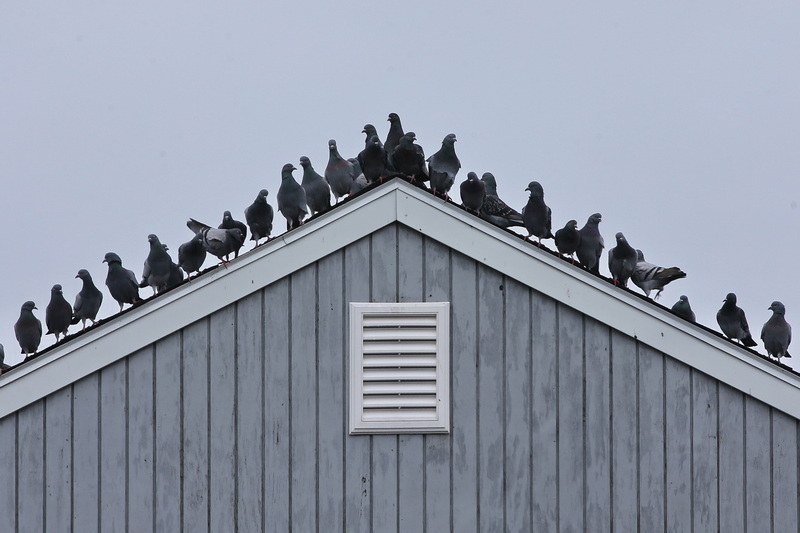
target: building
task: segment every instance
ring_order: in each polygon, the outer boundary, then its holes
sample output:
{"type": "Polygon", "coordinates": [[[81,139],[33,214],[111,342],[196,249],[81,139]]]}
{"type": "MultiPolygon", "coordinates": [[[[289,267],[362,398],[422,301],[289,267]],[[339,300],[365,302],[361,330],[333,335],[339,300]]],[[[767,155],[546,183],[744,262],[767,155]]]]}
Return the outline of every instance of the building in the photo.
{"type": "Polygon", "coordinates": [[[798,427],[800,387],[798,376],[631,292],[622,290],[399,179],[363,194],[263,247],[116,317],[0,378],[0,531],[211,531],[516,531],[793,531],[798,529],[798,427]],[[351,302],[447,302],[446,322],[435,330],[434,345],[448,347],[435,381],[437,429],[410,430],[403,424],[352,436],[350,408],[367,397],[351,396],[350,343],[366,329],[350,329],[351,302]]]}

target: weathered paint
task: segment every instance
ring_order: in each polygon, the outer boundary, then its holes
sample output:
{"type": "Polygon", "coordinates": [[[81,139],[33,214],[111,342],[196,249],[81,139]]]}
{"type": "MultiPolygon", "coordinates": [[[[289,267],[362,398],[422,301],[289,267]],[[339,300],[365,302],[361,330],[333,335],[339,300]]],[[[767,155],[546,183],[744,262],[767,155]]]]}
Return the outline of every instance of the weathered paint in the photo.
{"type": "Polygon", "coordinates": [[[505,531],[795,531],[798,526],[798,425],[797,420],[605,325],[601,316],[589,317],[403,226],[391,225],[291,274],[117,362],[0,420],[0,531],[505,531]],[[348,436],[345,401],[347,397],[346,312],[349,301],[449,301],[451,305],[451,431],[449,435],[348,436]]]}

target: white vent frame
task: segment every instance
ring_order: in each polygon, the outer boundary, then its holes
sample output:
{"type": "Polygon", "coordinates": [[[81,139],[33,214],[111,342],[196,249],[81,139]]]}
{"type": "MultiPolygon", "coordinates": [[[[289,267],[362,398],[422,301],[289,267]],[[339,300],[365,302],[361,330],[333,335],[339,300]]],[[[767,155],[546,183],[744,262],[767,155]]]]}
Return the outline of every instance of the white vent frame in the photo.
{"type": "MultiPolygon", "coordinates": [[[[379,303],[350,302],[350,338],[349,429],[351,435],[366,434],[403,434],[450,433],[450,302],[425,302],[379,303]],[[412,341],[417,345],[409,345],[409,353],[397,353],[379,354],[386,346],[380,346],[382,336],[388,342],[394,340],[393,333],[405,321],[412,341]],[[422,379],[407,378],[412,387],[400,385],[393,387],[391,382],[401,383],[403,379],[387,379],[395,369],[387,359],[391,357],[407,357],[414,358],[404,367],[412,369],[406,376],[421,374],[422,379]],[[371,392],[364,389],[370,380],[370,369],[375,382],[371,392]],[[370,334],[365,335],[365,328],[372,331],[374,343],[370,343],[370,334]],[[395,390],[411,390],[406,395],[395,390]],[[387,394],[378,394],[383,386],[387,394]],[[389,409],[380,409],[381,404],[387,405],[389,409]],[[417,350],[421,355],[414,355],[417,350]]],[[[404,366],[396,366],[397,372],[404,366]]]]}

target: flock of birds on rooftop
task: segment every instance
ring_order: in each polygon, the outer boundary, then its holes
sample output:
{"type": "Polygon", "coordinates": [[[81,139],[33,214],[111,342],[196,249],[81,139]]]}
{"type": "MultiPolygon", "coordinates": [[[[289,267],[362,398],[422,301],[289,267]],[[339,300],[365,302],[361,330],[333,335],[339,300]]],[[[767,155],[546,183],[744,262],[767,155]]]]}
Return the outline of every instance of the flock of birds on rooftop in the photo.
{"type": "MultiPolygon", "coordinates": [[[[328,141],[329,159],[323,175],[317,174],[308,156],[299,159],[303,172],[301,184],[294,177],[295,165],[288,163],[281,169],[281,183],[276,196],[278,211],[285,217],[288,231],[300,226],[307,216],[324,212],[331,208],[331,193],[337,203],[371,185],[399,176],[447,201],[461,166],[455,150],[456,134],[446,134],[439,150],[427,159],[413,132],[404,132],[398,114],[388,115],[390,126],[385,142],[381,142],[375,126],[364,125],[365,147],[356,158],[345,159],[339,154],[335,140],[328,141]]],[[[262,188],[251,205],[244,210],[245,223],[235,220],[230,211],[225,211],[220,225],[216,228],[190,218],[186,224],[195,236],[178,248],[178,263],[173,262],[167,248],[154,233],[148,236],[149,249],[140,280],[133,271],[123,267],[121,258],[114,252],[107,253],[103,261],[108,267],[105,283],[110,294],[120,306],[142,302],[138,289],[150,286],[155,295],[177,285],[187,276],[198,275],[209,253],[224,263],[238,256],[249,230],[256,247],[262,239],[270,239],[275,211],[267,201],[268,191],[262,188]]],[[[542,247],[542,239],[553,239],[559,252],[597,276],[605,243],[599,229],[601,213],[592,214],[580,230],[576,220],[571,220],[552,234],[552,211],[545,203],[543,185],[533,180],[526,189],[530,194],[526,205],[518,212],[498,197],[495,177],[488,171],[479,179],[475,172],[469,172],[459,188],[464,210],[503,228],[517,226],[527,230],[526,240],[536,237],[536,246],[542,247]]],[[[656,300],[667,284],[687,275],[677,267],[661,267],[646,261],[642,252],[632,247],[620,231],[615,237],[617,245],[608,251],[608,266],[614,285],[626,288],[629,279],[649,297],[654,290],[656,300]]],[[[53,334],[57,343],[65,339],[70,326],[80,323],[85,331],[87,319],[94,326],[104,295],[95,285],[89,272],[82,268],[77,274],[83,284],[72,305],[65,299],[61,284],[54,285],[45,312],[46,334],[53,334]]],[[[791,339],[791,328],[785,319],[785,306],[776,300],[769,307],[773,314],[762,328],[761,337],[768,355],[777,359],[790,356],[787,350],[791,339]]],[[[736,295],[730,292],[716,316],[723,335],[748,347],[755,346],[744,312],[737,304],[736,295]]],[[[32,312],[37,309],[33,301],[27,301],[22,306],[14,331],[26,361],[35,356],[40,344],[43,330],[41,322],[32,312]]],[[[672,308],[673,313],[691,322],[696,321],[687,296],[681,296],[672,308]]],[[[10,368],[4,361],[4,350],[0,343],[0,373],[10,368]]]]}

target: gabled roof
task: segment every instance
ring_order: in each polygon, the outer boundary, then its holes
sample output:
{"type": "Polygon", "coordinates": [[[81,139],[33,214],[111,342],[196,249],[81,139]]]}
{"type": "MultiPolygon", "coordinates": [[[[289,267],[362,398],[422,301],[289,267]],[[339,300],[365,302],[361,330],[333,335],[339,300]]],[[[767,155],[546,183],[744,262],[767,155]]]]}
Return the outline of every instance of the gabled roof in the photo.
{"type": "Polygon", "coordinates": [[[0,414],[1,418],[128,355],[394,222],[403,224],[534,289],[794,417],[800,419],[800,379],[797,375],[737,346],[705,328],[679,319],[664,307],[613,285],[499,228],[397,178],[355,198],[219,268],[214,269],[138,307],[113,317],[97,328],[47,352],[10,373],[0,376],[0,414]]]}

